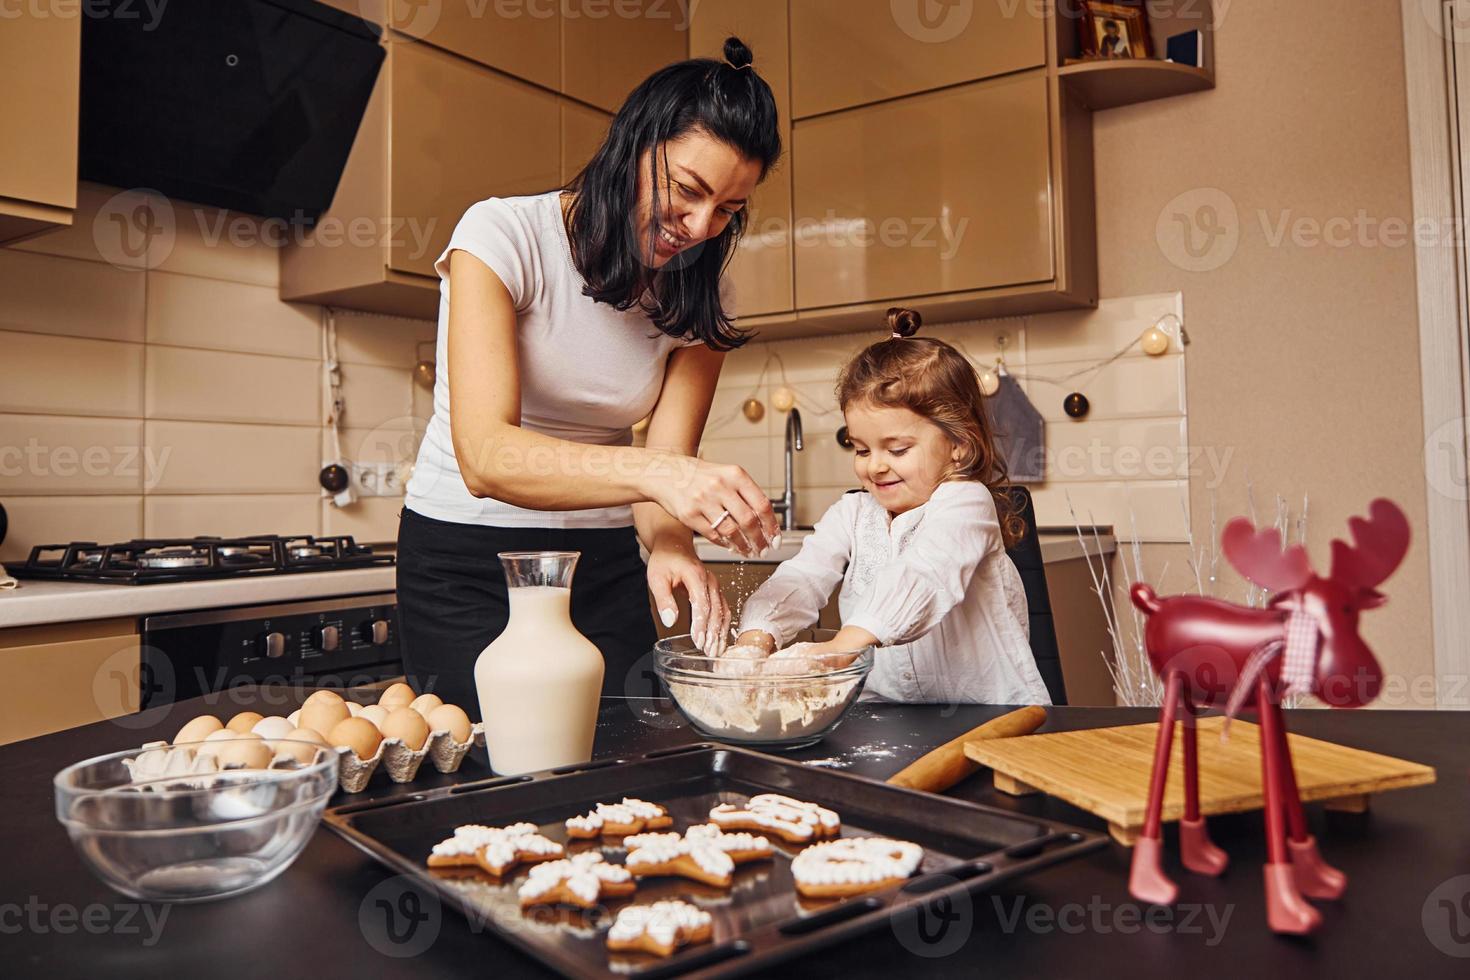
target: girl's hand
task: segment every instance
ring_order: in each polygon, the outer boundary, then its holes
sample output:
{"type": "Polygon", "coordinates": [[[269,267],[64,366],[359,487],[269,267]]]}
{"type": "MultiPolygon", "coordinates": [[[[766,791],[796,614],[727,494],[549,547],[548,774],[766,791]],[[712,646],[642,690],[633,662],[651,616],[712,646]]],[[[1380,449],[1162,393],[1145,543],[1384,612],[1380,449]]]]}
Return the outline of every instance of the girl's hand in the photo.
{"type": "Polygon", "coordinates": [[[756,557],[773,545],[778,537],[778,525],[769,499],[762,488],[739,466],[713,463],[691,457],[669,457],[669,473],[651,477],[652,499],[689,529],[713,543],[733,550],[745,557],[756,557]]]}
{"type": "Polygon", "coordinates": [[[664,625],[671,626],[677,617],[677,606],[673,591],[682,586],[689,598],[691,613],[691,638],[695,645],[707,655],[717,657],[723,653],[728,641],[731,614],[716,578],[691,551],[669,547],[656,547],[650,554],[647,566],[647,581],[664,625]]]}
{"type": "Polygon", "coordinates": [[[735,645],[752,647],[762,650],[767,657],[776,650],[776,641],[773,635],[763,630],[749,630],[741,633],[736,639],[735,645]]]}

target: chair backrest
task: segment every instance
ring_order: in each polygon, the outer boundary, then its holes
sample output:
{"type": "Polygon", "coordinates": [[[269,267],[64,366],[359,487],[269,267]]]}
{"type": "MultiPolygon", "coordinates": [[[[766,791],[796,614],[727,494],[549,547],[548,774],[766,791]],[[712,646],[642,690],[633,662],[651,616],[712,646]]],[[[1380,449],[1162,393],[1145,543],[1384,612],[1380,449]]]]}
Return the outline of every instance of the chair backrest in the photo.
{"type": "Polygon", "coordinates": [[[1049,597],[1033,502],[1029,491],[1025,486],[1013,485],[1007,490],[1026,526],[1025,536],[1008,553],[1020,574],[1028,604],[1031,648],[1041,677],[1046,686],[1054,704],[1063,705],[1067,702],[1053,615],[1049,597]]]}

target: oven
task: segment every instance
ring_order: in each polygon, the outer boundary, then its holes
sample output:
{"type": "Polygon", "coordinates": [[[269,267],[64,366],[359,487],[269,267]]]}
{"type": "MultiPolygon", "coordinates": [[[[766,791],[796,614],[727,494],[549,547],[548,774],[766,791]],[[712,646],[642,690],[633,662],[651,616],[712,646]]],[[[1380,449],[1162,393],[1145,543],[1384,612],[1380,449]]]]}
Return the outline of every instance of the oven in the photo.
{"type": "Polygon", "coordinates": [[[372,683],[403,673],[395,595],[390,592],[264,605],[234,607],[147,616],[142,620],[141,708],[155,707],[244,684],[283,684],[340,688],[372,683]]]}

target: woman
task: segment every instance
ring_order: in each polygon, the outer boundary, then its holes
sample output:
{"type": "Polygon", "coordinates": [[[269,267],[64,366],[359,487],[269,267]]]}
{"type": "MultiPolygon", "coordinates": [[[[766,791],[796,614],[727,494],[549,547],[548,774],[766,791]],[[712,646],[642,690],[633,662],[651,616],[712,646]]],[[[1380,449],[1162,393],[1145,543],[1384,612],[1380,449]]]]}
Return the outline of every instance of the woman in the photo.
{"type": "Polygon", "coordinates": [[[628,670],[656,641],[647,595],[651,592],[666,626],[676,619],[675,591],[688,594],[695,642],[717,654],[726,642],[730,615],[715,580],[694,554],[693,532],[747,555],[766,550],[778,534],[766,493],[741,469],[694,458],[726,351],[745,342],[721,300],[721,275],[744,227],[746,201],[781,153],[776,111],[770,88],[751,67],[751,52],[735,37],[725,41],[725,62],[699,58],[666,66],[636,87],[618,113],[601,148],[567,188],[540,195],[482,201],[468,209],[436,265],[442,280],[434,411],[409,484],[399,532],[397,598],[409,682],[479,715],[472,670],[478,652],[506,626],[509,606],[498,551],[571,550],[582,552],[573,587],[572,621],[605,655],[604,694],[622,692],[628,670]],[[645,448],[632,447],[631,425],[649,416],[645,448]],[[650,553],[645,569],[639,539],[650,553]]]}

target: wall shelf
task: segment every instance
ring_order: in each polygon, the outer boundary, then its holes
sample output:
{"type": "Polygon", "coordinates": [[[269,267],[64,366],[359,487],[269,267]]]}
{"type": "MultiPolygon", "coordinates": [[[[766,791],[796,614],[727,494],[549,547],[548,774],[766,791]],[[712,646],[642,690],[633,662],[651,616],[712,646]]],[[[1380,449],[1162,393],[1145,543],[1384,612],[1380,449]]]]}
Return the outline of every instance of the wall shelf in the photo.
{"type": "Polygon", "coordinates": [[[1064,65],[1058,71],[1059,79],[1090,109],[1097,111],[1215,88],[1214,74],[1211,70],[1159,60],[1125,60],[1079,61],[1064,65]]]}

